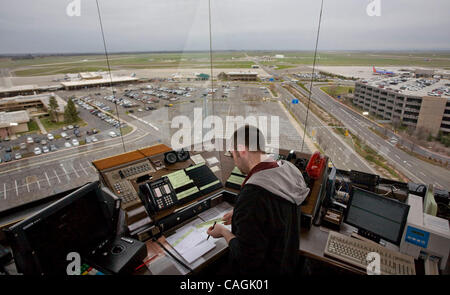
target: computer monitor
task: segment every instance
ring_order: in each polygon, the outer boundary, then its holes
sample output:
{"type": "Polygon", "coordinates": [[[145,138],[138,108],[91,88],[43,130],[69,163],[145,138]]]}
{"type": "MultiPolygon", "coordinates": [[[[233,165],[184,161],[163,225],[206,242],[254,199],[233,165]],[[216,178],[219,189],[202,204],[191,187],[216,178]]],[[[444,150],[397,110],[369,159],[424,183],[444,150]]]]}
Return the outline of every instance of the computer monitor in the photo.
{"type": "Polygon", "coordinates": [[[80,256],[94,249],[101,243],[114,238],[116,225],[110,211],[110,207],[105,200],[105,195],[98,182],[94,182],[86,185],[8,229],[7,234],[10,240],[18,271],[27,274],[65,274],[68,263],[67,256],[70,252],[78,252],[80,256]]]}
{"type": "Polygon", "coordinates": [[[375,235],[394,244],[399,245],[406,222],[409,210],[409,205],[400,202],[353,186],[350,196],[345,222],[351,225],[375,235]]]}

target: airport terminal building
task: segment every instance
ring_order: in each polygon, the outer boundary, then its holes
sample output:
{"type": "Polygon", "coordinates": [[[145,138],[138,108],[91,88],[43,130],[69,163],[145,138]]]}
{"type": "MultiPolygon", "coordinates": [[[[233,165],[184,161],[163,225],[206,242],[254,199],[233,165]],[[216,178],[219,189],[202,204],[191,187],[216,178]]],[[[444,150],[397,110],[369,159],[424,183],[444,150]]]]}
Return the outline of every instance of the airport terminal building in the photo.
{"type": "Polygon", "coordinates": [[[353,103],[365,110],[386,120],[399,121],[404,125],[416,128],[423,128],[434,135],[441,131],[445,134],[450,134],[450,104],[449,85],[450,81],[446,80],[441,80],[436,82],[426,82],[423,88],[411,88],[406,80],[401,83],[394,82],[395,85],[388,84],[388,87],[373,82],[361,81],[356,82],[353,103]]]}

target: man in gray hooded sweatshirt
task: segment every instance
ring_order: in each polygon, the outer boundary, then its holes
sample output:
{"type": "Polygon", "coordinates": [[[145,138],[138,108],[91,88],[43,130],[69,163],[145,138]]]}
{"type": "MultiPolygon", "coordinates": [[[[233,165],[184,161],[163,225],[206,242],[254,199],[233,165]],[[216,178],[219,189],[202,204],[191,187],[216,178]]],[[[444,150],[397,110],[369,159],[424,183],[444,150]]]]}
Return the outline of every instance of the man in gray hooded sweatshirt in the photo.
{"type": "Polygon", "coordinates": [[[255,127],[247,125],[235,131],[233,138],[234,148],[232,152],[235,164],[247,177],[243,183],[233,211],[226,214],[223,219],[225,224],[232,224],[232,232],[219,223],[209,228],[207,233],[215,238],[224,237],[229,245],[230,257],[230,262],[233,274],[244,275],[288,275],[293,274],[297,266],[299,245],[300,219],[300,205],[308,195],[309,189],[306,185],[301,173],[293,164],[287,161],[275,161],[267,156],[264,151],[264,135],[255,127]],[[256,148],[252,150],[252,142],[257,142],[256,148]]]}

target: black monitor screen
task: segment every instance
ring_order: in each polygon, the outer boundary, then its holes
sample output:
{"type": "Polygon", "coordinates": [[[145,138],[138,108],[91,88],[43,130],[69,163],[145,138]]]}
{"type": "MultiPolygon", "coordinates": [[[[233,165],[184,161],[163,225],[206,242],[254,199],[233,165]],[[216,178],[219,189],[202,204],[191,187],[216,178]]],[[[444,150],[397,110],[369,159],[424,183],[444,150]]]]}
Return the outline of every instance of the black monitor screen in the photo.
{"type": "Polygon", "coordinates": [[[347,223],[354,226],[371,232],[386,240],[398,245],[400,242],[403,231],[409,210],[409,205],[397,201],[386,197],[357,188],[354,188],[351,197],[346,218],[347,223]]]}
{"type": "Polygon", "coordinates": [[[34,254],[36,261],[39,265],[42,273],[47,273],[64,274],[69,261],[66,260],[68,252],[78,252],[82,256],[84,255],[80,252],[92,250],[100,242],[111,237],[111,226],[103,210],[94,190],[82,191],[82,196],[78,195],[73,195],[76,199],[72,202],[49,215],[30,225],[23,228],[30,247],[34,250],[34,254]]]}

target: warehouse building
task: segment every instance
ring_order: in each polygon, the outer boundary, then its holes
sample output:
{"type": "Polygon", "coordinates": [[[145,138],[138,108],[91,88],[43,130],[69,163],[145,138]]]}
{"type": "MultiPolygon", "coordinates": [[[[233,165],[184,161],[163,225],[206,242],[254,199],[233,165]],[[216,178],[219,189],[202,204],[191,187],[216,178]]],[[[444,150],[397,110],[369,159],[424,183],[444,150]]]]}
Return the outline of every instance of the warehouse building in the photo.
{"type": "Polygon", "coordinates": [[[446,80],[427,80],[405,79],[399,82],[398,78],[389,78],[389,79],[370,81],[358,81],[355,85],[355,91],[353,99],[354,104],[371,113],[391,122],[398,121],[407,126],[411,126],[414,128],[423,128],[435,136],[440,130],[446,134],[450,133],[450,81],[446,80]]]}
{"type": "Polygon", "coordinates": [[[258,73],[256,72],[228,72],[227,75],[227,79],[231,81],[257,81],[258,77],[258,73]]]}
{"type": "Polygon", "coordinates": [[[25,96],[20,96],[4,98],[0,100],[0,112],[8,112],[23,111],[27,111],[28,115],[32,117],[35,116],[47,115],[48,113],[50,97],[55,97],[58,107],[57,112],[59,121],[64,121],[64,109],[67,104],[63,99],[53,93],[47,93],[49,94],[44,94],[25,96]]]}
{"type": "Polygon", "coordinates": [[[8,137],[12,137],[17,133],[25,132],[29,131],[28,126],[28,122],[31,121],[27,111],[21,110],[22,111],[6,112],[0,112],[0,137],[2,140],[8,137]]]}
{"type": "Polygon", "coordinates": [[[137,82],[139,79],[134,77],[130,77],[124,76],[122,77],[103,78],[99,79],[84,79],[77,81],[61,82],[61,83],[65,90],[69,90],[80,89],[91,87],[106,87],[111,85],[128,84],[133,82],[137,82]]]}

